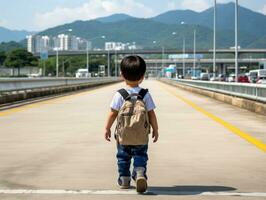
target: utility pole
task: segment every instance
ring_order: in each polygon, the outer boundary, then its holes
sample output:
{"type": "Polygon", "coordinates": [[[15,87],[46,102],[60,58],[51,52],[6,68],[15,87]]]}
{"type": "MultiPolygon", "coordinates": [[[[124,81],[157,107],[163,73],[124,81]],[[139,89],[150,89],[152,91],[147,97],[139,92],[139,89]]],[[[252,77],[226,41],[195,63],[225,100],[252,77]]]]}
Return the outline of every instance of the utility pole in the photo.
{"type": "Polygon", "coordinates": [[[216,75],[216,13],[217,5],[216,0],[214,0],[214,19],[213,26],[214,24],[213,31],[214,31],[213,34],[214,38],[213,36],[213,75],[215,79],[216,75]]]}
{"type": "MultiPolygon", "coordinates": [[[[165,68],[164,67],[164,53],[165,49],[163,45],[162,47],[162,62],[161,66],[162,64],[161,69],[165,68]]],[[[158,73],[157,71],[157,75],[158,77],[158,73]]]]}
{"type": "Polygon", "coordinates": [[[115,49],[115,77],[119,76],[118,75],[118,66],[117,63],[118,65],[117,60],[118,62],[117,57],[117,49],[115,49]]]}
{"type": "Polygon", "coordinates": [[[193,75],[194,76],[196,76],[196,30],[194,30],[194,51],[193,49],[194,53],[193,68],[193,72],[194,70],[193,75]]]}
{"type": "Polygon", "coordinates": [[[56,53],[56,77],[59,77],[59,57],[58,52],[58,48],[57,46],[56,53]]]}
{"type": "Polygon", "coordinates": [[[183,36],[183,78],[185,78],[185,53],[186,45],[185,36],[183,36]]]}
{"type": "Polygon", "coordinates": [[[108,49],[107,59],[108,65],[107,69],[108,67],[107,71],[108,70],[107,74],[109,78],[110,76],[110,52],[108,49]]]}
{"type": "Polygon", "coordinates": [[[86,54],[87,58],[86,56],[86,61],[87,65],[86,63],[87,66],[88,74],[90,73],[89,69],[90,71],[89,66],[89,42],[87,39],[86,44],[86,54]]]}
{"type": "Polygon", "coordinates": [[[236,0],[235,7],[235,82],[238,82],[238,0],[236,0]]]}

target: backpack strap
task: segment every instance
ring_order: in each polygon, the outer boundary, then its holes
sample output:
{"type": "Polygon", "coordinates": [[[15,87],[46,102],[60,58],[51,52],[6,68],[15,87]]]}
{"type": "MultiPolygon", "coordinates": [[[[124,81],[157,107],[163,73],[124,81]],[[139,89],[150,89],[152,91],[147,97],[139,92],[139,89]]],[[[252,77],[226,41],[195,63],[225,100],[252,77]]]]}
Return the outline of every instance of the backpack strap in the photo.
{"type": "Polygon", "coordinates": [[[148,89],[143,89],[143,88],[139,91],[138,98],[139,100],[143,100],[145,96],[148,92],[148,89]]]}
{"type": "Polygon", "coordinates": [[[129,94],[125,89],[122,89],[118,90],[118,91],[125,101],[126,100],[127,100],[129,96],[129,94]]]}

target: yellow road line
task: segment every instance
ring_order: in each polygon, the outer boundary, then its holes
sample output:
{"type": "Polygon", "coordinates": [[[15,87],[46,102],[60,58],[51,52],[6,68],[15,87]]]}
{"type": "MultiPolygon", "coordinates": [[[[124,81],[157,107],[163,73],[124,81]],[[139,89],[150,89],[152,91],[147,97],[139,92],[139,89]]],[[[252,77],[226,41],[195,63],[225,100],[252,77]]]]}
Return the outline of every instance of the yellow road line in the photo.
{"type": "MultiPolygon", "coordinates": [[[[28,109],[38,107],[42,105],[50,104],[51,103],[55,103],[67,100],[72,98],[89,94],[95,92],[97,90],[102,89],[102,87],[98,87],[100,88],[91,89],[91,90],[78,93],[74,94],[71,94],[67,96],[59,97],[55,97],[54,99],[50,99],[39,102],[33,103],[28,105],[24,105],[16,108],[12,108],[4,111],[0,111],[0,117],[10,115],[19,112],[24,111],[28,109]]],[[[106,87],[109,87],[114,86],[112,85],[108,86],[106,87]]]]}
{"type": "Polygon", "coordinates": [[[251,136],[247,133],[241,130],[235,126],[227,122],[211,113],[205,110],[191,101],[179,95],[173,90],[172,90],[161,84],[161,86],[171,94],[192,107],[196,110],[200,112],[216,122],[223,126],[230,131],[244,139],[250,143],[254,145],[261,150],[265,152],[266,152],[266,144],[265,144],[259,140],[251,136]]]}

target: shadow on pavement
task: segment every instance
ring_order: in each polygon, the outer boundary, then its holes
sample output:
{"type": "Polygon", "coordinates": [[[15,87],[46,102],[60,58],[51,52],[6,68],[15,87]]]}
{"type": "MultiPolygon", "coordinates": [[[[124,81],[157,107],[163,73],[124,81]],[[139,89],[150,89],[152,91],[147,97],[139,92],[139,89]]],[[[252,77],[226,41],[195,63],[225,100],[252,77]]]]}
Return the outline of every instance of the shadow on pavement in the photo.
{"type": "Polygon", "coordinates": [[[198,195],[205,192],[223,192],[232,191],[236,190],[236,188],[223,186],[173,186],[167,187],[155,186],[151,186],[145,194],[146,195],[198,195]]]}

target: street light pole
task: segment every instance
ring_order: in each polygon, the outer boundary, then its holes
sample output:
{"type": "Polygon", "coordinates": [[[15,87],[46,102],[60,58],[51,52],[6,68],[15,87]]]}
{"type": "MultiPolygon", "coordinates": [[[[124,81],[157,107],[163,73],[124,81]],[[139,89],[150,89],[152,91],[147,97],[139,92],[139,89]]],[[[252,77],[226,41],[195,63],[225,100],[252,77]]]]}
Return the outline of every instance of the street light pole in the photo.
{"type": "Polygon", "coordinates": [[[183,79],[185,76],[185,53],[186,45],[185,36],[183,36],[183,57],[182,55],[183,59],[183,79]]]}
{"type": "Polygon", "coordinates": [[[109,78],[110,76],[110,52],[108,48],[107,62],[108,60],[108,68],[107,66],[108,71],[107,74],[109,78]]]}
{"type": "MultiPolygon", "coordinates": [[[[56,77],[59,77],[59,53],[58,50],[59,52],[59,47],[56,47],[56,77]]],[[[59,34],[62,33],[68,31],[66,32],[71,32],[74,30],[70,29],[66,29],[68,30],[64,30],[57,33],[59,34]]]]}
{"type": "Polygon", "coordinates": [[[196,76],[196,30],[194,30],[194,51],[193,49],[194,53],[193,68],[193,72],[194,70],[193,75],[194,76],[196,76]]]}
{"type": "Polygon", "coordinates": [[[59,52],[58,54],[58,48],[56,48],[56,77],[59,77],[59,54],[58,56],[59,52]]]}
{"type": "Polygon", "coordinates": [[[92,40],[100,38],[104,39],[107,38],[103,35],[104,36],[99,36],[89,39],[90,40],[84,39],[86,42],[86,66],[88,71],[88,75],[90,72],[90,62],[89,55],[90,57],[89,52],[89,41],[93,41],[92,40]]]}
{"type": "MultiPolygon", "coordinates": [[[[162,47],[162,64],[161,69],[165,68],[164,67],[164,53],[165,49],[163,45],[162,47]]],[[[158,76],[158,70],[157,72],[157,78],[158,76]]]]}
{"type": "Polygon", "coordinates": [[[86,63],[88,64],[86,64],[88,72],[89,75],[89,43],[90,42],[86,41],[86,57],[87,55],[86,59],[86,63]]]}
{"type": "MultiPolygon", "coordinates": [[[[154,64],[156,65],[155,68],[156,76],[158,77],[160,74],[160,70],[157,62],[154,64]]],[[[162,45],[161,49],[162,47],[162,54],[161,58],[162,56],[161,63],[161,69],[163,69],[163,62],[164,52],[164,48],[162,45]]],[[[153,41],[153,44],[157,44],[157,41],[153,41]]],[[[161,44],[160,40],[159,42],[158,40],[159,44],[161,44]]]]}
{"type": "Polygon", "coordinates": [[[115,49],[115,77],[119,76],[118,75],[118,66],[117,63],[118,65],[117,60],[117,49],[115,49]]]}
{"type": "Polygon", "coordinates": [[[235,82],[238,82],[238,0],[236,0],[235,5],[235,82]]]}
{"type": "Polygon", "coordinates": [[[216,0],[214,0],[214,21],[213,26],[214,24],[213,31],[213,76],[215,79],[216,73],[216,13],[217,5],[216,0]]]}

